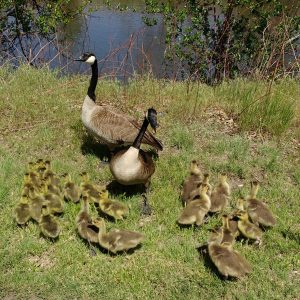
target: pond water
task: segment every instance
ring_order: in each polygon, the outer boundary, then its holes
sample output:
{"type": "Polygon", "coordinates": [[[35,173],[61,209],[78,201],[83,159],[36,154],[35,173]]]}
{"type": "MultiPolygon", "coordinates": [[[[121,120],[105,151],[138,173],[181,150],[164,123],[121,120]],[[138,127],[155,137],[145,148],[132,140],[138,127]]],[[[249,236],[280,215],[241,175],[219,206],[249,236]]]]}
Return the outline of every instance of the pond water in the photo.
{"type": "MultiPolygon", "coordinates": [[[[80,16],[62,29],[58,39],[62,41],[69,51],[69,57],[78,57],[82,52],[89,51],[95,53],[98,59],[100,74],[108,76],[128,77],[135,73],[140,73],[151,71],[154,75],[159,77],[163,76],[163,70],[162,68],[165,48],[164,43],[164,27],[161,15],[156,15],[157,25],[149,27],[144,24],[142,18],[142,14],[137,11],[141,10],[141,1],[122,1],[135,9],[136,12],[129,10],[121,12],[116,10],[106,8],[100,0],[92,5],[97,5],[96,10],[90,13],[86,13],[85,16],[80,16]]],[[[69,60],[66,66],[67,72],[75,73],[84,71],[88,68],[79,63],[73,63],[69,60]]],[[[51,65],[54,66],[62,61],[55,60],[51,65]]]]}
{"type": "MultiPolygon", "coordinates": [[[[103,0],[94,0],[92,6],[88,7],[83,15],[80,15],[66,26],[59,28],[56,38],[46,48],[45,44],[38,39],[39,46],[43,51],[36,50],[39,54],[35,61],[48,62],[51,68],[59,67],[64,73],[89,73],[90,71],[86,65],[73,61],[73,58],[77,58],[84,52],[92,52],[96,54],[99,64],[100,75],[102,76],[122,78],[126,79],[135,73],[141,74],[151,72],[157,77],[173,77],[175,72],[165,71],[164,58],[165,46],[164,42],[165,36],[165,30],[163,20],[161,15],[154,15],[157,21],[157,25],[149,27],[144,24],[142,17],[143,1],[127,0],[111,1],[111,8],[119,5],[127,5],[131,9],[120,12],[120,10],[108,9],[103,0]]],[[[73,0],[67,4],[66,9],[73,9],[81,5],[81,0],[73,0]]],[[[288,2],[291,9],[298,0],[290,0],[288,2]]],[[[222,12],[216,9],[215,13],[222,17],[222,12]]],[[[211,25],[215,21],[211,17],[211,25]]]]}

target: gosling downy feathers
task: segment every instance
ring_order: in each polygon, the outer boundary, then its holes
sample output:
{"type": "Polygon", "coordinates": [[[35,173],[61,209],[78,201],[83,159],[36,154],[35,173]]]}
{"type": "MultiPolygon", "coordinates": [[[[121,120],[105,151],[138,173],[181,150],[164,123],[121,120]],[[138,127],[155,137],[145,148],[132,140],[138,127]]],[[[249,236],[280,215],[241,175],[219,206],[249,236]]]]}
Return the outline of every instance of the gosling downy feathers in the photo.
{"type": "Polygon", "coordinates": [[[215,212],[222,211],[228,204],[229,197],[231,193],[231,189],[227,181],[227,175],[223,173],[224,174],[221,174],[219,178],[219,182],[212,192],[211,195],[211,205],[210,210],[211,212],[215,212]]]}
{"type": "Polygon", "coordinates": [[[112,157],[110,163],[110,169],[115,179],[121,184],[126,185],[143,184],[147,184],[155,170],[155,166],[150,154],[140,149],[141,143],[146,131],[149,124],[155,130],[157,126],[157,122],[156,118],[157,114],[153,108],[149,108],[147,112],[144,119],[142,126],[139,131],[134,141],[129,149],[123,149],[115,153],[112,157]]]}
{"type": "Polygon", "coordinates": [[[263,233],[261,229],[257,226],[249,221],[248,214],[249,213],[241,211],[238,215],[239,219],[238,223],[238,227],[243,236],[244,236],[249,239],[255,240],[258,245],[260,246],[263,233]]]}
{"type": "Polygon", "coordinates": [[[200,199],[194,200],[188,203],[186,207],[184,208],[183,209],[177,221],[179,224],[184,225],[190,225],[195,223],[198,226],[202,224],[205,216],[208,212],[210,208],[210,198],[207,194],[208,189],[208,185],[201,185],[199,188],[200,199]]]}
{"type": "Polygon", "coordinates": [[[47,207],[43,207],[42,211],[42,215],[41,220],[39,223],[40,227],[40,229],[43,235],[50,238],[56,238],[59,236],[61,229],[58,220],[52,215],[51,215],[49,210],[47,207]]]}
{"type": "Polygon", "coordinates": [[[198,192],[198,189],[199,185],[202,181],[202,174],[197,161],[193,160],[190,165],[190,174],[185,180],[183,185],[183,189],[181,197],[183,206],[186,206],[189,201],[191,197],[191,193],[195,191],[198,192]]]}
{"type": "Polygon", "coordinates": [[[100,196],[99,205],[101,211],[117,220],[121,219],[122,220],[124,216],[128,215],[129,211],[128,207],[123,203],[115,200],[112,200],[108,199],[108,191],[104,191],[106,192],[101,192],[100,196]]]}
{"type": "Polygon", "coordinates": [[[144,239],[144,235],[138,232],[123,230],[116,229],[109,231],[111,232],[106,232],[106,225],[104,219],[97,219],[93,222],[95,226],[99,227],[98,239],[100,246],[115,254],[116,253],[122,251],[126,251],[134,248],[138,246],[144,239]]]}
{"type": "Polygon", "coordinates": [[[45,200],[43,196],[35,191],[32,187],[29,191],[30,203],[29,201],[30,209],[30,214],[31,218],[35,220],[36,222],[40,222],[42,217],[42,210],[44,203],[45,200]]]}
{"type": "Polygon", "coordinates": [[[276,222],[276,220],[268,206],[263,202],[257,199],[256,197],[259,187],[259,183],[255,181],[251,183],[251,189],[250,194],[247,198],[247,207],[248,213],[253,223],[257,225],[262,225],[267,227],[271,227],[275,226],[276,222]]]}
{"type": "Polygon", "coordinates": [[[71,178],[70,174],[64,174],[63,177],[65,178],[64,191],[64,197],[67,201],[71,201],[75,203],[78,203],[80,200],[81,193],[79,188],[71,179],[71,178]]]}
{"type": "Polygon", "coordinates": [[[89,176],[86,172],[83,172],[80,174],[82,182],[80,184],[80,188],[82,195],[85,195],[89,197],[94,203],[98,203],[98,202],[100,198],[100,192],[104,189],[102,188],[101,188],[95,184],[94,184],[90,181],[89,176]]]}
{"type": "Polygon", "coordinates": [[[217,268],[220,273],[227,278],[227,277],[231,277],[240,278],[244,276],[251,271],[251,267],[245,258],[241,256],[241,254],[233,249],[232,244],[229,239],[229,241],[223,241],[224,239],[223,231],[222,230],[218,233],[213,233],[213,234],[208,241],[208,252],[211,259],[214,264],[217,268]]]}
{"type": "MultiPolygon", "coordinates": [[[[135,119],[117,111],[113,107],[103,104],[97,105],[95,91],[98,80],[98,66],[96,56],[91,53],[84,53],[77,61],[85,62],[91,65],[92,75],[90,82],[89,88],[82,107],[82,116],[81,114],[82,121],[87,130],[95,136],[101,144],[106,144],[110,149],[122,145],[129,145],[133,143],[140,129],[138,122],[135,119]]],[[[142,144],[147,144],[159,150],[163,149],[161,142],[154,137],[148,130],[142,140],[142,144]]]]}
{"type": "Polygon", "coordinates": [[[62,213],[64,210],[64,202],[62,196],[63,195],[58,195],[55,193],[51,193],[48,189],[48,187],[46,187],[46,190],[44,194],[44,203],[49,209],[50,213],[62,213]]]}
{"type": "Polygon", "coordinates": [[[83,196],[82,199],[82,206],[80,211],[76,218],[76,225],[78,232],[81,237],[89,242],[96,243],[98,243],[98,233],[99,229],[94,226],[93,225],[91,217],[89,213],[89,200],[87,196],[83,196]]]}
{"type": "Polygon", "coordinates": [[[27,195],[22,195],[20,200],[16,207],[14,212],[16,221],[19,225],[23,225],[27,223],[30,219],[31,218],[29,202],[30,201],[27,195]]]}

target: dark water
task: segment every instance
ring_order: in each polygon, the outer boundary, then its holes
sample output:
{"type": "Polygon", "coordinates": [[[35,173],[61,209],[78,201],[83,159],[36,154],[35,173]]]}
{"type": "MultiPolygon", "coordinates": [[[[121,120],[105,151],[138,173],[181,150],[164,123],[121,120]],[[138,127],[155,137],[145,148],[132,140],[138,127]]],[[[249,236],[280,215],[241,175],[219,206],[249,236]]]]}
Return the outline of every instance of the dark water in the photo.
{"type": "MultiPolygon", "coordinates": [[[[156,15],[157,25],[150,27],[146,26],[143,22],[141,13],[128,10],[123,12],[108,9],[100,4],[97,10],[79,17],[65,27],[60,29],[59,39],[65,46],[69,57],[78,57],[82,52],[89,51],[95,53],[98,59],[101,75],[123,77],[128,77],[136,73],[140,73],[151,71],[156,76],[161,77],[163,74],[162,66],[165,47],[164,44],[164,27],[161,16],[156,15]]],[[[72,61],[61,58],[66,65],[67,72],[75,73],[85,71],[86,67],[79,63],[73,63],[72,61]]],[[[138,10],[140,9],[140,1],[122,1],[127,2],[133,7],[138,10]]],[[[57,66],[62,62],[57,59],[52,62],[53,67],[57,66]]]]}
{"type": "MultiPolygon", "coordinates": [[[[166,76],[164,65],[164,58],[165,46],[164,42],[165,32],[162,16],[156,14],[157,25],[149,27],[144,24],[142,18],[143,1],[126,0],[120,1],[111,1],[113,8],[119,3],[122,5],[128,5],[130,9],[122,12],[112,9],[108,9],[101,0],[94,0],[92,5],[86,9],[84,15],[79,16],[66,26],[62,27],[58,29],[58,34],[49,45],[42,41],[38,41],[39,44],[35,51],[36,57],[35,62],[46,62],[53,68],[58,68],[67,73],[90,73],[90,69],[85,65],[72,60],[87,51],[95,53],[98,59],[100,71],[100,75],[110,77],[127,78],[136,73],[141,74],[151,72],[157,77],[161,77],[166,76]],[[43,51],[39,51],[42,47],[43,51]]],[[[66,9],[73,9],[81,5],[81,0],[72,0],[68,5],[66,9]]],[[[294,6],[294,2],[299,0],[289,0],[289,4],[292,9],[294,6]]],[[[218,16],[222,16],[222,12],[216,8],[215,12],[218,16]]],[[[213,16],[210,21],[212,27],[213,25],[213,16]]]]}

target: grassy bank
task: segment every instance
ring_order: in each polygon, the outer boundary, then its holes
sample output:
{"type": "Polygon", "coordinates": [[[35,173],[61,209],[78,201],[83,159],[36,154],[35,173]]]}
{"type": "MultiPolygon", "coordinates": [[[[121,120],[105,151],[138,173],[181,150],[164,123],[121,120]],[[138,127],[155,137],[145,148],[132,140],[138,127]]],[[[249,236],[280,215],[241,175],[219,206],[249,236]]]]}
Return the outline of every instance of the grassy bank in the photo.
{"type": "Polygon", "coordinates": [[[100,81],[97,90],[97,98],[140,118],[147,107],[153,106],[160,112],[158,136],[163,140],[165,148],[157,161],[157,170],[153,177],[150,199],[154,212],[150,218],[141,219],[139,214],[141,198],[138,193],[131,195],[123,193],[114,196],[131,206],[130,217],[118,225],[110,224],[109,229],[118,226],[143,232],[146,236],[143,246],[131,255],[109,256],[97,249],[97,256],[91,258],[87,246],[78,236],[74,227],[74,221],[80,206],[68,203],[62,221],[62,232],[58,241],[52,242],[40,237],[37,226],[31,222],[26,228],[18,228],[11,214],[19,198],[26,163],[39,157],[53,160],[53,169],[59,173],[70,172],[79,183],[79,171],[87,170],[94,181],[105,184],[112,180],[108,167],[98,163],[102,152],[86,135],[80,120],[81,105],[87,88],[88,77],[59,77],[47,70],[37,70],[23,66],[14,73],[4,68],[0,69],[0,190],[1,224],[0,297],[10,299],[76,299],[184,299],[236,299],[296,299],[299,294],[299,269],[300,265],[299,246],[300,237],[299,218],[300,213],[299,204],[300,193],[299,140],[299,85],[296,81],[286,80],[274,84],[271,93],[265,96],[269,86],[265,83],[240,80],[229,82],[214,88],[202,85],[141,79],[133,81],[126,87],[113,82],[100,81]],[[175,222],[181,208],[179,197],[181,183],[186,175],[189,161],[198,158],[215,181],[217,172],[226,171],[229,175],[233,190],[232,205],[240,192],[247,193],[250,179],[257,178],[262,186],[259,196],[265,200],[277,216],[278,225],[265,233],[262,247],[258,249],[251,245],[237,243],[236,248],[250,261],[254,271],[247,277],[239,281],[223,281],[197,253],[196,247],[207,240],[208,229],[219,223],[219,218],[215,216],[199,230],[188,229],[180,230],[175,222]]]}

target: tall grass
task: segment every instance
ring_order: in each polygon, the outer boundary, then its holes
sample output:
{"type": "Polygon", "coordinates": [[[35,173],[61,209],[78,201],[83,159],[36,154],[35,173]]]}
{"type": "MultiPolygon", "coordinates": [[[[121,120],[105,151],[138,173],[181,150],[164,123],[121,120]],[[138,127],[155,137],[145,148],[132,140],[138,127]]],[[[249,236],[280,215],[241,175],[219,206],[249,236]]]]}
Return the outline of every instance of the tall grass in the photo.
{"type": "Polygon", "coordinates": [[[298,80],[285,79],[274,83],[271,87],[269,82],[254,81],[243,79],[223,83],[215,89],[216,96],[225,108],[237,114],[238,120],[241,126],[245,130],[262,130],[267,131],[275,135],[280,135],[296,122],[300,115],[298,111],[300,101],[298,96],[300,92],[300,86],[298,80]]]}

